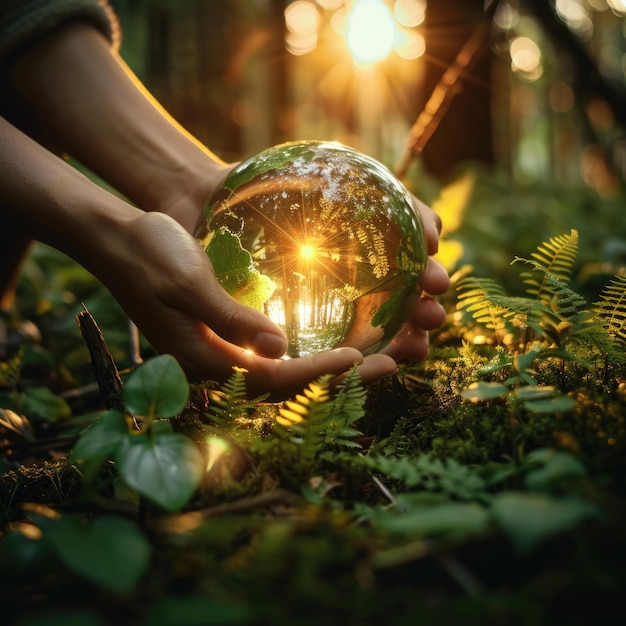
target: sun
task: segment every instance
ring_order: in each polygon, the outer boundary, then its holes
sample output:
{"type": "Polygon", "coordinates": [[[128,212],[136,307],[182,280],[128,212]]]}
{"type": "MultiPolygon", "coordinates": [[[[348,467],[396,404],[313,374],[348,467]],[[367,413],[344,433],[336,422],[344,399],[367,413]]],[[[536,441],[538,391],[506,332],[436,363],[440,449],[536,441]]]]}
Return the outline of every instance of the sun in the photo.
{"type": "Polygon", "coordinates": [[[305,244],[300,247],[300,257],[305,260],[311,260],[315,257],[316,251],[314,246],[310,244],[305,244]]]}

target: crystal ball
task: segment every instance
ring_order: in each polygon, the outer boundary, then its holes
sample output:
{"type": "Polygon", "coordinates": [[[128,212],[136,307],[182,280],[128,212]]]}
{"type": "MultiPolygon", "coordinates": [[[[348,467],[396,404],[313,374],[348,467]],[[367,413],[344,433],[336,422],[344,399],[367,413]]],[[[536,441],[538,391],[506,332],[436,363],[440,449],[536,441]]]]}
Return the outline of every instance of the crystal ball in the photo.
{"type": "Polygon", "coordinates": [[[212,263],[217,277],[224,289],[240,302],[259,309],[284,330],[288,342],[287,357],[308,356],[337,346],[353,346],[366,355],[380,350],[396,333],[407,319],[412,299],[420,293],[420,283],[427,261],[427,252],[422,222],[412,196],[385,166],[369,156],[335,142],[301,141],[277,145],[255,155],[237,165],[207,202],[203,221],[197,234],[212,263]]]}

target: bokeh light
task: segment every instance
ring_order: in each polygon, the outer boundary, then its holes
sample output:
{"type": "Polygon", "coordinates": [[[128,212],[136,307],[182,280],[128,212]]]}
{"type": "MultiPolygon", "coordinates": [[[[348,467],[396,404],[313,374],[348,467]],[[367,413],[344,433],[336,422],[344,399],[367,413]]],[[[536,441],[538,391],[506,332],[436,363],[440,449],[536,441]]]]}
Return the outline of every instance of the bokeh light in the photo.
{"type": "Polygon", "coordinates": [[[312,51],[316,48],[318,41],[318,30],[320,22],[320,15],[318,9],[313,3],[306,0],[297,0],[287,6],[284,13],[287,31],[286,40],[286,46],[289,52],[295,55],[301,55],[312,51]]]}
{"type": "Polygon", "coordinates": [[[525,78],[532,81],[536,80],[541,77],[543,72],[541,51],[535,42],[527,37],[518,37],[511,42],[510,50],[512,67],[514,72],[519,73],[525,78]]]}
{"type": "Polygon", "coordinates": [[[419,25],[424,21],[425,17],[426,4],[425,0],[396,0],[394,7],[394,15],[400,25],[407,27],[415,27],[419,25]]]}

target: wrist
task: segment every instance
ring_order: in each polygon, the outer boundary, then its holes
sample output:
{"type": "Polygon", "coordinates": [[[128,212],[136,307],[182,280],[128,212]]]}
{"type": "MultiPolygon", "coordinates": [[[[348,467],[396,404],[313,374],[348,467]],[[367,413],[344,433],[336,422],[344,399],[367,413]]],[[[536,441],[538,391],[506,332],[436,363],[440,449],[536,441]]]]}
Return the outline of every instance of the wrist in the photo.
{"type": "Polygon", "coordinates": [[[220,187],[232,166],[224,163],[205,153],[201,158],[173,167],[155,167],[155,172],[146,183],[137,199],[133,199],[142,210],[149,211],[163,212],[181,224],[188,232],[193,233],[199,220],[203,213],[204,206],[207,200],[216,189],[220,187]]]}

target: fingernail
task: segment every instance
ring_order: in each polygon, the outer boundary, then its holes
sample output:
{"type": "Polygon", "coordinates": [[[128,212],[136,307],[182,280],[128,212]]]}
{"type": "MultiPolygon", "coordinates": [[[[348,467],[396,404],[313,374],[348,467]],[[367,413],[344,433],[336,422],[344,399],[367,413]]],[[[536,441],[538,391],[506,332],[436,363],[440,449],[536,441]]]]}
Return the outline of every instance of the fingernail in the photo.
{"type": "Polygon", "coordinates": [[[261,332],[256,335],[253,344],[254,351],[265,356],[276,358],[280,357],[286,352],[286,342],[284,338],[277,334],[265,332],[261,332]]]}

